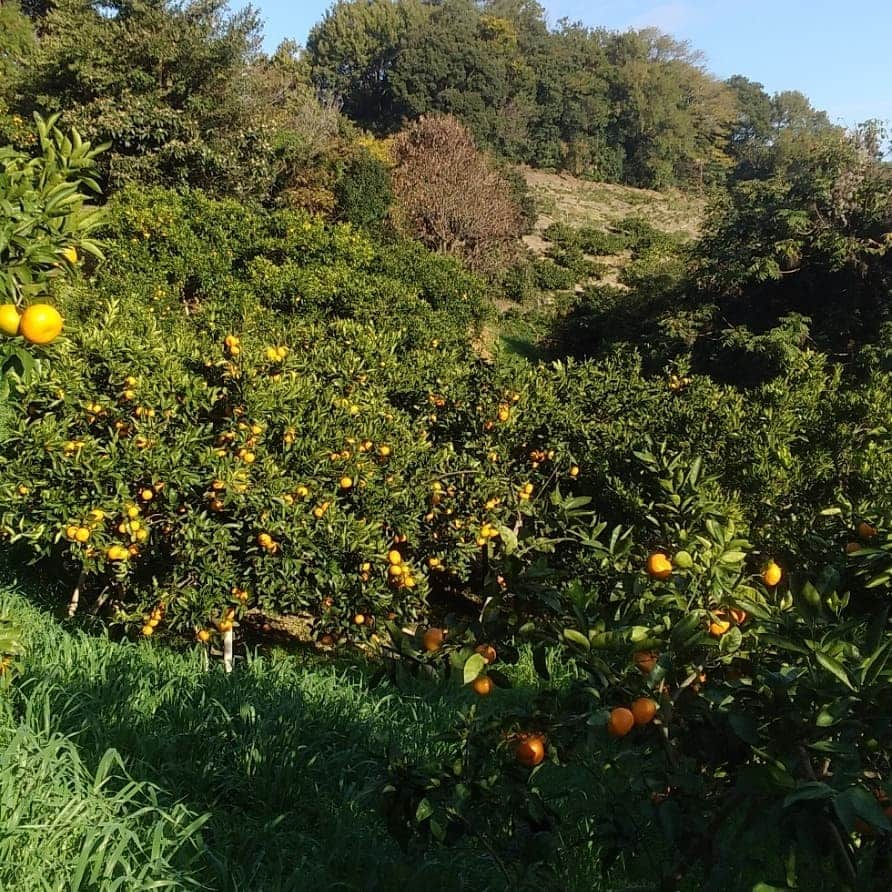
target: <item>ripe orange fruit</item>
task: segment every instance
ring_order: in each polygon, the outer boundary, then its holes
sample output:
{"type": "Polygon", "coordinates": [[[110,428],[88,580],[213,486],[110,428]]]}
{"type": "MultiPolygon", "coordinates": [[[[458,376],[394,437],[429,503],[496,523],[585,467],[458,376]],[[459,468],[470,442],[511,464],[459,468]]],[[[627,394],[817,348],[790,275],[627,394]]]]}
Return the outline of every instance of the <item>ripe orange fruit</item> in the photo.
{"type": "Polygon", "coordinates": [[[402,563],[402,556],[400,552],[395,549],[391,549],[387,555],[388,562],[392,565],[398,565],[402,563]]]}
{"type": "Polygon", "coordinates": [[[7,336],[11,337],[18,336],[21,318],[19,311],[15,304],[8,303],[0,306],[0,333],[7,336]]]}
{"type": "Polygon", "coordinates": [[[144,488],[141,492],[140,495],[143,501],[149,501],[153,499],[154,495],[154,490],[148,488],[144,488]]]}
{"type": "Polygon", "coordinates": [[[858,524],[857,531],[859,536],[864,539],[871,539],[877,535],[877,528],[865,521],[863,521],[858,524]]]}
{"type": "Polygon", "coordinates": [[[629,733],[636,723],[634,714],[631,710],[623,707],[617,707],[611,711],[607,725],[607,729],[609,734],[614,737],[623,737],[629,733]]]}
{"type": "Polygon", "coordinates": [[[763,583],[769,587],[776,586],[781,580],[783,573],[782,569],[774,560],[770,560],[763,569],[762,576],[763,583]]]}
{"type": "Polygon", "coordinates": [[[475,653],[480,654],[487,665],[494,663],[496,661],[497,657],[496,649],[490,644],[480,644],[475,649],[475,653]]]}
{"type": "Polygon", "coordinates": [[[357,613],[354,617],[354,623],[357,625],[361,625],[365,624],[366,620],[365,616],[361,613],[357,613]]]}
{"type": "Polygon", "coordinates": [[[631,712],[634,718],[635,724],[640,725],[647,724],[652,721],[655,716],[658,709],[657,703],[649,698],[643,697],[635,700],[631,706],[631,712]]]}
{"type": "Polygon", "coordinates": [[[78,527],[74,525],[70,525],[66,527],[66,537],[70,540],[75,540],[78,532],[78,527]]]}
{"type": "Polygon", "coordinates": [[[532,735],[520,741],[515,750],[515,757],[523,766],[531,768],[540,764],[545,759],[545,743],[543,738],[539,735],[532,735]]]}
{"type": "Polygon", "coordinates": [[[345,476],[340,479],[339,483],[341,490],[348,490],[352,488],[353,484],[352,478],[348,476],[345,476]]]}
{"type": "Polygon", "coordinates": [[[20,319],[20,332],[25,339],[33,344],[44,345],[50,343],[61,333],[63,325],[63,319],[55,308],[47,304],[34,304],[26,308],[20,319]]]}
{"type": "Polygon", "coordinates": [[[580,470],[578,466],[574,465],[569,469],[569,474],[573,479],[579,476],[580,470]]]}
{"type": "Polygon", "coordinates": [[[666,555],[657,551],[649,556],[646,563],[646,572],[653,578],[660,580],[666,580],[672,575],[672,563],[666,555]]]}
{"type": "Polygon", "coordinates": [[[481,675],[474,680],[471,685],[476,694],[482,697],[489,696],[492,691],[494,686],[492,680],[487,676],[481,675]]]}
{"type": "Polygon", "coordinates": [[[196,633],[196,637],[199,642],[204,643],[210,642],[211,634],[208,629],[201,629],[196,633]]]}
{"type": "Polygon", "coordinates": [[[636,666],[642,673],[646,675],[650,673],[656,665],[659,657],[659,652],[655,651],[640,651],[633,654],[633,661],[636,666]]]}
{"type": "Polygon", "coordinates": [[[428,629],[424,634],[422,640],[424,649],[428,652],[437,652],[441,647],[445,638],[445,634],[443,630],[439,628],[434,627],[428,629]]]}
{"type": "Polygon", "coordinates": [[[154,631],[154,627],[148,623],[143,626],[141,630],[141,634],[145,637],[149,637],[153,635],[154,631]]]}
{"type": "Polygon", "coordinates": [[[709,625],[709,633],[715,637],[720,637],[726,633],[730,629],[731,625],[728,621],[721,619],[713,619],[709,625]]]}
{"type": "Polygon", "coordinates": [[[80,543],[85,543],[89,540],[90,536],[90,530],[85,527],[80,527],[76,530],[75,539],[80,543]]]}

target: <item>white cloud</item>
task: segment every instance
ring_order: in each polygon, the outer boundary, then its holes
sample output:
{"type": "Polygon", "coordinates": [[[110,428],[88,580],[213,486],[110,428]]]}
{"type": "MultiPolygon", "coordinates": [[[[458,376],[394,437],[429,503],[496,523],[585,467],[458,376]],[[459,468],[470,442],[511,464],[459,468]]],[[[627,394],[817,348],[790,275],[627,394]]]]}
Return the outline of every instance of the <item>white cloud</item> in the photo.
{"type": "Polygon", "coordinates": [[[664,31],[672,33],[677,31],[690,23],[695,16],[696,10],[692,4],[684,2],[671,2],[658,5],[640,14],[627,23],[626,27],[636,29],[648,27],[656,27],[664,31]]]}

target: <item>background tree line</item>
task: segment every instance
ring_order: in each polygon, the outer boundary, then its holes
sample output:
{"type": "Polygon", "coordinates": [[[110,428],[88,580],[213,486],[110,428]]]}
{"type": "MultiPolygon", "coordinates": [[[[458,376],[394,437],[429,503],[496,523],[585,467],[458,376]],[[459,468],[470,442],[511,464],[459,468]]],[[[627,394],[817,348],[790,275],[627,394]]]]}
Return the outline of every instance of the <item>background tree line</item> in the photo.
{"type": "Polygon", "coordinates": [[[821,132],[833,127],[825,114],[815,110],[801,92],[783,92],[770,97],[761,85],[738,75],[723,83],[706,71],[702,56],[688,45],[654,29],[617,33],[563,20],[550,30],[542,6],[531,0],[341,0],[309,34],[307,60],[315,86],[343,98],[345,114],[358,123],[380,134],[395,132],[408,120],[434,111],[455,115],[469,126],[478,142],[511,160],[599,179],[655,188],[720,180],[737,168],[749,173],[764,162],[763,153],[789,132],[821,132]]]}
{"type": "Polygon", "coordinates": [[[306,51],[288,42],[270,56],[260,52],[260,21],[250,6],[233,14],[223,0],[195,0],[177,5],[166,0],[27,0],[0,5],[0,135],[15,143],[18,118],[59,110],[93,142],[111,142],[103,172],[112,187],[132,181],[191,187],[265,201],[285,201],[327,211],[337,202],[335,182],[354,159],[359,128],[384,138],[418,117],[438,113],[453,115],[469,128],[477,143],[502,158],[598,179],[657,188],[715,183],[731,173],[750,177],[770,170],[772,156],[789,141],[835,128],[800,92],[768,95],[760,84],[739,76],[722,83],[706,71],[701,56],[689,46],[653,29],[616,33],[563,20],[549,29],[542,6],[530,0],[346,0],[336,3],[310,34],[306,51]]]}

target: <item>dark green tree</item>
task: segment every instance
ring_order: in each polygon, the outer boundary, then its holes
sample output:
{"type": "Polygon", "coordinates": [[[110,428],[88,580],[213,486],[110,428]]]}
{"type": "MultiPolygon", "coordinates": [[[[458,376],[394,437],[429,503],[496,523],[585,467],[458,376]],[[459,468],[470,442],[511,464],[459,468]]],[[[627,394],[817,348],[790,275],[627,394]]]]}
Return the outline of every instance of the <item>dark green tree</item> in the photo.
{"type": "Polygon", "coordinates": [[[251,7],[230,16],[224,0],[193,0],[180,4],[165,0],[109,0],[101,5],[85,0],[56,0],[51,4],[30,6],[38,35],[37,47],[19,81],[19,111],[37,110],[59,111],[89,139],[113,144],[106,158],[105,174],[112,186],[133,180],[189,185],[244,194],[257,192],[252,178],[264,175],[262,159],[269,152],[263,127],[252,116],[252,83],[245,73],[258,56],[259,19],[251,7]]]}
{"type": "Polygon", "coordinates": [[[391,83],[392,71],[401,53],[406,49],[410,33],[416,34],[418,25],[426,19],[429,9],[419,0],[396,2],[392,0],[338,0],[309,34],[307,51],[315,82],[320,89],[342,97],[346,114],[356,122],[379,132],[389,132],[398,129],[403,112],[395,106],[391,83]]]}

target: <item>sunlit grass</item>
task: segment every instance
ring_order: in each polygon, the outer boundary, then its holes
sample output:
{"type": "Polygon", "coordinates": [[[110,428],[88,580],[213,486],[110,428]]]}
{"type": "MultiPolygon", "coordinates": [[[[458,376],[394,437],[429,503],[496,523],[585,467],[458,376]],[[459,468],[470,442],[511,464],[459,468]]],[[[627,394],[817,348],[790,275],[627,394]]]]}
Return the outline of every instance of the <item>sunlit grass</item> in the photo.
{"type": "MultiPolygon", "coordinates": [[[[0,785],[5,823],[0,830],[0,889],[123,889],[201,887],[238,890],[403,888],[423,882],[430,889],[498,889],[504,885],[488,853],[468,844],[419,856],[403,854],[388,835],[376,807],[390,749],[397,748],[409,758],[435,759],[449,749],[439,735],[454,723],[457,708],[470,702],[468,691],[420,682],[398,690],[386,682],[371,687],[366,669],[282,653],[251,659],[229,677],[215,664],[206,672],[198,650],[181,653],[148,642],[120,643],[59,624],[56,618],[14,592],[0,594],[0,615],[12,615],[23,629],[27,651],[20,677],[4,695],[0,717],[0,785]]],[[[528,658],[513,669],[520,682],[535,680],[528,658]]]]}

